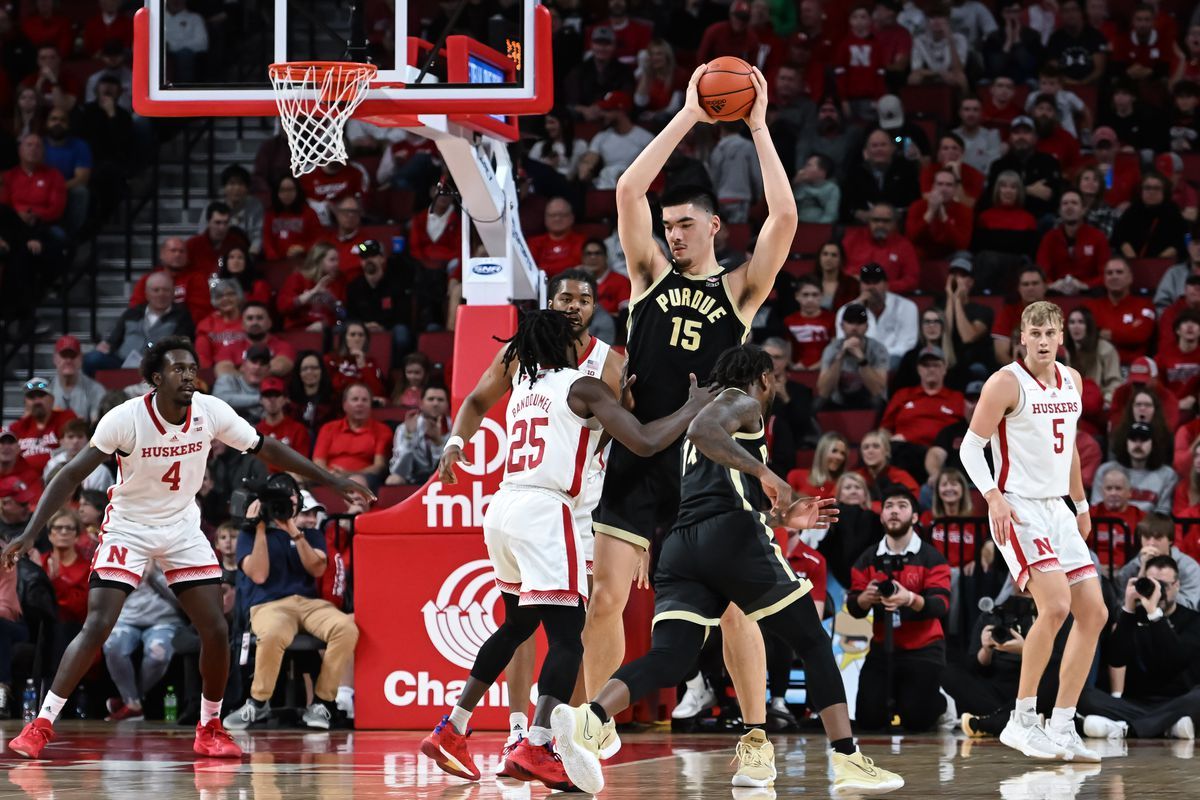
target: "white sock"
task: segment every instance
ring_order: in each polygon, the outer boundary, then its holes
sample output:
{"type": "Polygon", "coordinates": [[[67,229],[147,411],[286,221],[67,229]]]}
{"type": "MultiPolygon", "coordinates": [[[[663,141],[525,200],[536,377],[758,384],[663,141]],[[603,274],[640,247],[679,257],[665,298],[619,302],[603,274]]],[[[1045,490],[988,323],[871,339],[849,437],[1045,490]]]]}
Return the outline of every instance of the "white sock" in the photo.
{"type": "Polygon", "coordinates": [[[449,715],[450,722],[458,734],[465,734],[472,712],[455,705],[452,709],[449,715]]]}
{"type": "Polygon", "coordinates": [[[202,695],[201,700],[201,706],[199,724],[203,726],[213,719],[219,718],[222,706],[222,700],[211,701],[202,695]]]}
{"type": "Polygon", "coordinates": [[[1030,697],[1026,698],[1018,698],[1016,702],[1016,712],[1023,718],[1028,718],[1036,716],[1036,697],[1030,697]]]}
{"type": "Polygon", "coordinates": [[[353,687],[345,686],[339,686],[336,693],[335,702],[339,704],[353,704],[354,696],[354,691],[353,687]]]}
{"type": "Polygon", "coordinates": [[[550,743],[553,737],[552,729],[536,726],[530,727],[528,739],[531,745],[536,746],[542,746],[550,743]]]}
{"type": "Polygon", "coordinates": [[[1076,714],[1076,707],[1071,707],[1063,708],[1055,707],[1052,712],[1049,726],[1055,730],[1061,731],[1065,731],[1073,728],[1076,714]]]}
{"type": "Polygon", "coordinates": [[[510,733],[525,732],[528,730],[528,719],[526,714],[522,712],[514,712],[510,714],[510,733]]]}
{"type": "Polygon", "coordinates": [[[38,718],[44,719],[51,723],[55,722],[68,699],[59,696],[50,691],[45,696],[38,718]]]}

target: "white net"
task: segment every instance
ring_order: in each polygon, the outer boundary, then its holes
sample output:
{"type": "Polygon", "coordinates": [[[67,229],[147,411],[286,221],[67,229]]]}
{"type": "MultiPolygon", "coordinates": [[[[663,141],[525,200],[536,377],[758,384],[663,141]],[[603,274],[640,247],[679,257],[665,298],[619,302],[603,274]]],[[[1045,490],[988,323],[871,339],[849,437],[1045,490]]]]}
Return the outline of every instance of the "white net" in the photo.
{"type": "Polygon", "coordinates": [[[291,170],[297,178],[323,165],[335,162],[346,163],[348,158],[343,132],[346,124],[364,98],[377,69],[373,64],[346,62],[295,62],[270,65],[269,71],[281,120],[288,139],[291,155],[291,170]]]}

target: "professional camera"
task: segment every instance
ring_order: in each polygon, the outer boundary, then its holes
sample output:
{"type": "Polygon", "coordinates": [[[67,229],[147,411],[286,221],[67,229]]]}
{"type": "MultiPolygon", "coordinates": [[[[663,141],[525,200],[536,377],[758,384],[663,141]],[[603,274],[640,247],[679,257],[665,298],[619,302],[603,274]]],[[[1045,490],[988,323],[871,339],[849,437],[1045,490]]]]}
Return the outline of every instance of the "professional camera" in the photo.
{"type": "Polygon", "coordinates": [[[881,569],[886,574],[886,578],[882,581],[877,582],[878,591],[881,597],[888,598],[895,594],[898,589],[897,585],[894,581],[894,576],[903,570],[904,564],[904,560],[902,556],[898,556],[891,554],[887,554],[882,557],[881,569]]]}
{"type": "Polygon", "coordinates": [[[979,599],[978,608],[981,612],[990,616],[992,620],[992,638],[998,644],[1003,644],[1013,639],[1013,630],[1019,627],[1018,616],[1003,604],[998,605],[991,597],[986,596],[979,599]]]}
{"type": "Polygon", "coordinates": [[[1167,587],[1165,582],[1143,576],[1136,579],[1134,585],[1135,591],[1144,598],[1149,599],[1153,596],[1157,583],[1160,593],[1160,597],[1165,596],[1167,587]]]}
{"type": "Polygon", "coordinates": [[[288,520],[296,516],[300,509],[299,503],[300,489],[295,479],[287,473],[277,473],[263,480],[244,479],[243,485],[233,492],[230,501],[232,517],[237,525],[242,526],[248,523],[269,522],[273,520],[288,520]],[[260,505],[258,513],[254,518],[247,518],[247,510],[256,499],[260,505]]]}

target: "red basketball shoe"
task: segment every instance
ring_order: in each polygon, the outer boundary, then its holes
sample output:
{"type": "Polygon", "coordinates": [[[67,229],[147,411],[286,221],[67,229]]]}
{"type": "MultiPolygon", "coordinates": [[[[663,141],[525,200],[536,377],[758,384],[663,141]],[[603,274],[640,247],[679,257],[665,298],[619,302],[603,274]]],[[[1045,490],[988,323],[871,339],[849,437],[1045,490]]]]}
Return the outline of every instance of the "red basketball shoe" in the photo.
{"type": "Polygon", "coordinates": [[[464,734],[459,734],[450,722],[448,716],[444,716],[433,732],[422,741],[420,751],[435,762],[440,769],[452,775],[471,781],[479,781],[481,776],[469,751],[467,740],[471,733],[470,729],[464,734]]]}
{"type": "Polygon", "coordinates": [[[231,736],[224,728],[219,718],[214,718],[206,724],[202,725],[198,723],[196,727],[196,734],[193,748],[195,753],[204,756],[219,758],[240,758],[243,754],[241,748],[236,744],[231,736]]]}
{"type": "Polygon", "coordinates": [[[508,756],[505,763],[508,772],[519,779],[539,781],[552,790],[565,791],[575,788],[567,776],[561,761],[550,744],[538,746],[532,745],[528,739],[522,739],[508,756]]]}
{"type": "Polygon", "coordinates": [[[43,749],[55,736],[52,723],[40,717],[25,726],[19,735],[10,741],[8,745],[9,749],[26,758],[34,759],[39,757],[43,749]]]}
{"type": "Polygon", "coordinates": [[[510,771],[510,766],[508,761],[508,757],[523,740],[524,742],[524,736],[520,733],[511,733],[503,748],[500,756],[499,765],[495,773],[496,777],[505,777],[527,781],[532,779],[522,774],[510,771]]]}

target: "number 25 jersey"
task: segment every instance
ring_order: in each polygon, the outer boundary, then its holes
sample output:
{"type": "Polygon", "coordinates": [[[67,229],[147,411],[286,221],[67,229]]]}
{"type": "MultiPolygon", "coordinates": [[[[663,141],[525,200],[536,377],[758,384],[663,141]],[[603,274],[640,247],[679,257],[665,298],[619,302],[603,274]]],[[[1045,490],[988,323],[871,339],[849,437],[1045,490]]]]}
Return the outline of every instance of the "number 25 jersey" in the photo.
{"type": "Polygon", "coordinates": [[[703,385],[722,352],[745,341],[750,328],[740,317],[728,285],[728,273],[697,277],[685,276],[672,268],[665,271],[643,294],[631,301],[628,340],[628,374],[638,377],[631,390],[635,399],[634,415],[644,423],[670,415],[687,401],[690,372],[703,385]]]}
{"type": "Polygon", "coordinates": [[[1070,470],[1075,447],[1077,423],[1082,407],[1081,395],[1068,369],[1056,361],[1053,383],[1045,385],[1031,373],[1022,361],[1015,361],[1002,368],[1016,375],[1019,385],[1019,399],[1016,407],[1001,420],[991,442],[997,485],[1001,492],[1032,499],[1061,497],[1069,494],[1070,470]]]}
{"type": "Polygon", "coordinates": [[[602,431],[600,423],[594,417],[586,419],[578,416],[569,406],[568,396],[575,381],[588,376],[578,370],[577,369],[540,370],[536,382],[519,370],[513,381],[513,387],[506,413],[508,452],[501,488],[512,487],[543,488],[577,498],[586,486],[586,476],[591,458],[596,452],[602,431]]]}

